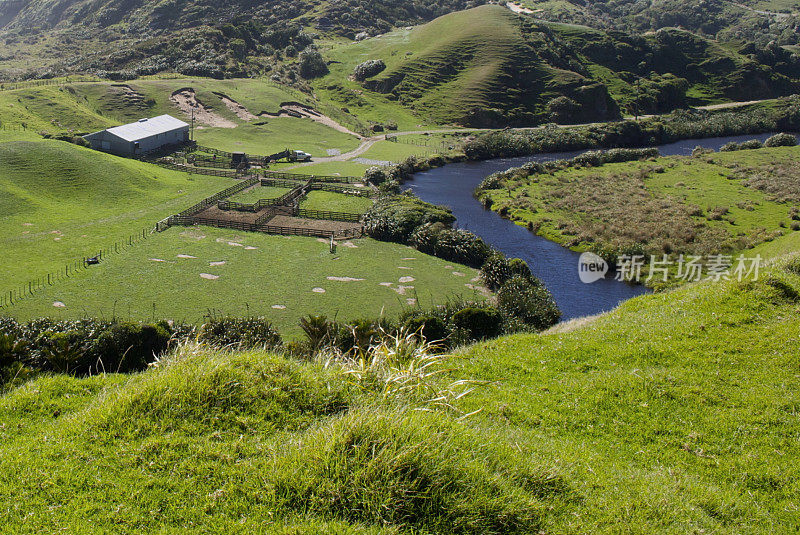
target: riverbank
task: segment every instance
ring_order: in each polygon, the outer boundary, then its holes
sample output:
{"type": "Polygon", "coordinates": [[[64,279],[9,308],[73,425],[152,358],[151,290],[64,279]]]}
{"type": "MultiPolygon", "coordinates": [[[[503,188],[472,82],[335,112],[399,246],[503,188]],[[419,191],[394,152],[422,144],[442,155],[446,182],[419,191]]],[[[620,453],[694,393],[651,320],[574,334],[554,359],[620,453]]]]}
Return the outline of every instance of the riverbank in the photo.
{"type": "MultiPolygon", "coordinates": [[[[800,151],[797,147],[780,147],[731,152],[707,153],[700,151],[694,156],[665,156],[634,161],[590,166],[563,163],[555,166],[527,166],[497,174],[484,181],[477,191],[478,198],[483,205],[540,236],[576,251],[592,251],[612,262],[622,255],[638,255],[676,258],[682,255],[708,257],[719,254],[736,255],[785,234],[800,230],[800,217],[794,205],[799,199],[797,159],[800,151]]],[[[654,287],[664,286],[664,281],[656,279],[647,282],[654,287]]],[[[717,139],[715,145],[731,142],[729,138],[717,139]]]]}

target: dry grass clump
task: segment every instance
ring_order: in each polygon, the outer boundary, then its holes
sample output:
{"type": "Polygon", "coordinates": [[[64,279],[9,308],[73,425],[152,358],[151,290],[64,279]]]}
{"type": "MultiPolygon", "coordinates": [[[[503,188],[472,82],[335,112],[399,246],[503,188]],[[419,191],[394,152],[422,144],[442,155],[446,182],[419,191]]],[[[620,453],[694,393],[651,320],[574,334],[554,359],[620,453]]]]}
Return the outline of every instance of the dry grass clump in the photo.
{"type": "Polygon", "coordinates": [[[736,178],[742,179],[745,186],[764,192],[769,200],[777,202],[800,202],[800,162],[790,161],[782,161],[767,165],[761,165],[757,168],[749,167],[737,167],[736,178]]]}
{"type": "MultiPolygon", "coordinates": [[[[603,248],[624,248],[631,244],[641,244],[641,251],[647,253],[664,253],[683,252],[701,254],[716,250],[721,243],[729,239],[730,235],[725,230],[711,227],[696,218],[704,213],[699,206],[688,206],[674,196],[656,196],[645,187],[645,180],[652,169],[644,169],[631,173],[617,173],[609,175],[592,174],[575,181],[561,176],[558,186],[544,190],[541,199],[549,210],[564,211],[577,216],[572,224],[561,224],[565,234],[577,236],[572,244],[583,242],[596,244],[603,248]]],[[[712,210],[713,217],[721,217],[728,212],[720,208],[712,210]]],[[[515,205],[523,204],[525,199],[515,199],[515,205]]]]}

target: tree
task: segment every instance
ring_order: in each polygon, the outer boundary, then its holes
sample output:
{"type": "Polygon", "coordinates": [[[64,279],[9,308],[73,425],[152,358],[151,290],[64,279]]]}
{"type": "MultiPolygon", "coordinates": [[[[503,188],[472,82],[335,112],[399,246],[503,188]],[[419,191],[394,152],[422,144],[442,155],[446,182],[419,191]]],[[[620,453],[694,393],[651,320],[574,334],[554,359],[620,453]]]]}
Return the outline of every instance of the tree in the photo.
{"type": "Polygon", "coordinates": [[[329,72],[329,70],[320,52],[316,48],[309,47],[300,53],[300,74],[303,78],[308,79],[323,76],[329,72]]]}

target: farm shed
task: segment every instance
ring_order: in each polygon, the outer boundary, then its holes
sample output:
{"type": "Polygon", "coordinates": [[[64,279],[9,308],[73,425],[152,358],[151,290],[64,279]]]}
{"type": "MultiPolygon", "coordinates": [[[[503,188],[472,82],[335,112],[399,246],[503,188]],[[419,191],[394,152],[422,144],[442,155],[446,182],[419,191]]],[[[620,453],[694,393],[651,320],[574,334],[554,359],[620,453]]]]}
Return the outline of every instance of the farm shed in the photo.
{"type": "Polygon", "coordinates": [[[189,141],[189,124],[184,122],[169,115],[163,115],[158,117],[147,119],[142,119],[134,123],[111,128],[84,136],[93,149],[108,152],[122,156],[133,156],[148,153],[166,146],[181,144],[189,141]]]}

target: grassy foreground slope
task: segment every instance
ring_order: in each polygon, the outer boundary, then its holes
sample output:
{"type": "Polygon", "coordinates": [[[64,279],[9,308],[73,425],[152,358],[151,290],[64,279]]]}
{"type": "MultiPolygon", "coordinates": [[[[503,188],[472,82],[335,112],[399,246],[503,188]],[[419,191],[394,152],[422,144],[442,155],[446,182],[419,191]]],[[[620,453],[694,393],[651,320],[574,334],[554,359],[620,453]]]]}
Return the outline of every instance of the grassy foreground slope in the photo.
{"type": "Polygon", "coordinates": [[[359,390],[338,365],[323,367],[259,353],[222,353],[191,346],[139,376],[43,377],[0,396],[0,518],[10,531],[172,531],[397,533],[412,530],[433,533],[773,533],[797,531],[800,460],[798,408],[800,336],[800,261],[796,254],[765,271],[759,282],[698,283],[670,292],[638,298],[591,323],[565,326],[549,334],[516,336],[474,346],[446,363],[451,378],[489,381],[457,404],[462,411],[481,410],[463,420],[440,408],[417,413],[426,398],[383,398],[383,382],[359,390]]]}
{"type": "Polygon", "coordinates": [[[0,291],[8,291],[36,278],[61,269],[67,263],[86,256],[94,256],[98,251],[154,225],[159,221],[234,183],[232,179],[190,175],[127,159],[115,157],[60,141],[28,140],[19,135],[13,135],[13,140],[5,141],[5,136],[0,137],[0,231],[0,249],[3,253],[4,271],[0,291]]]}

